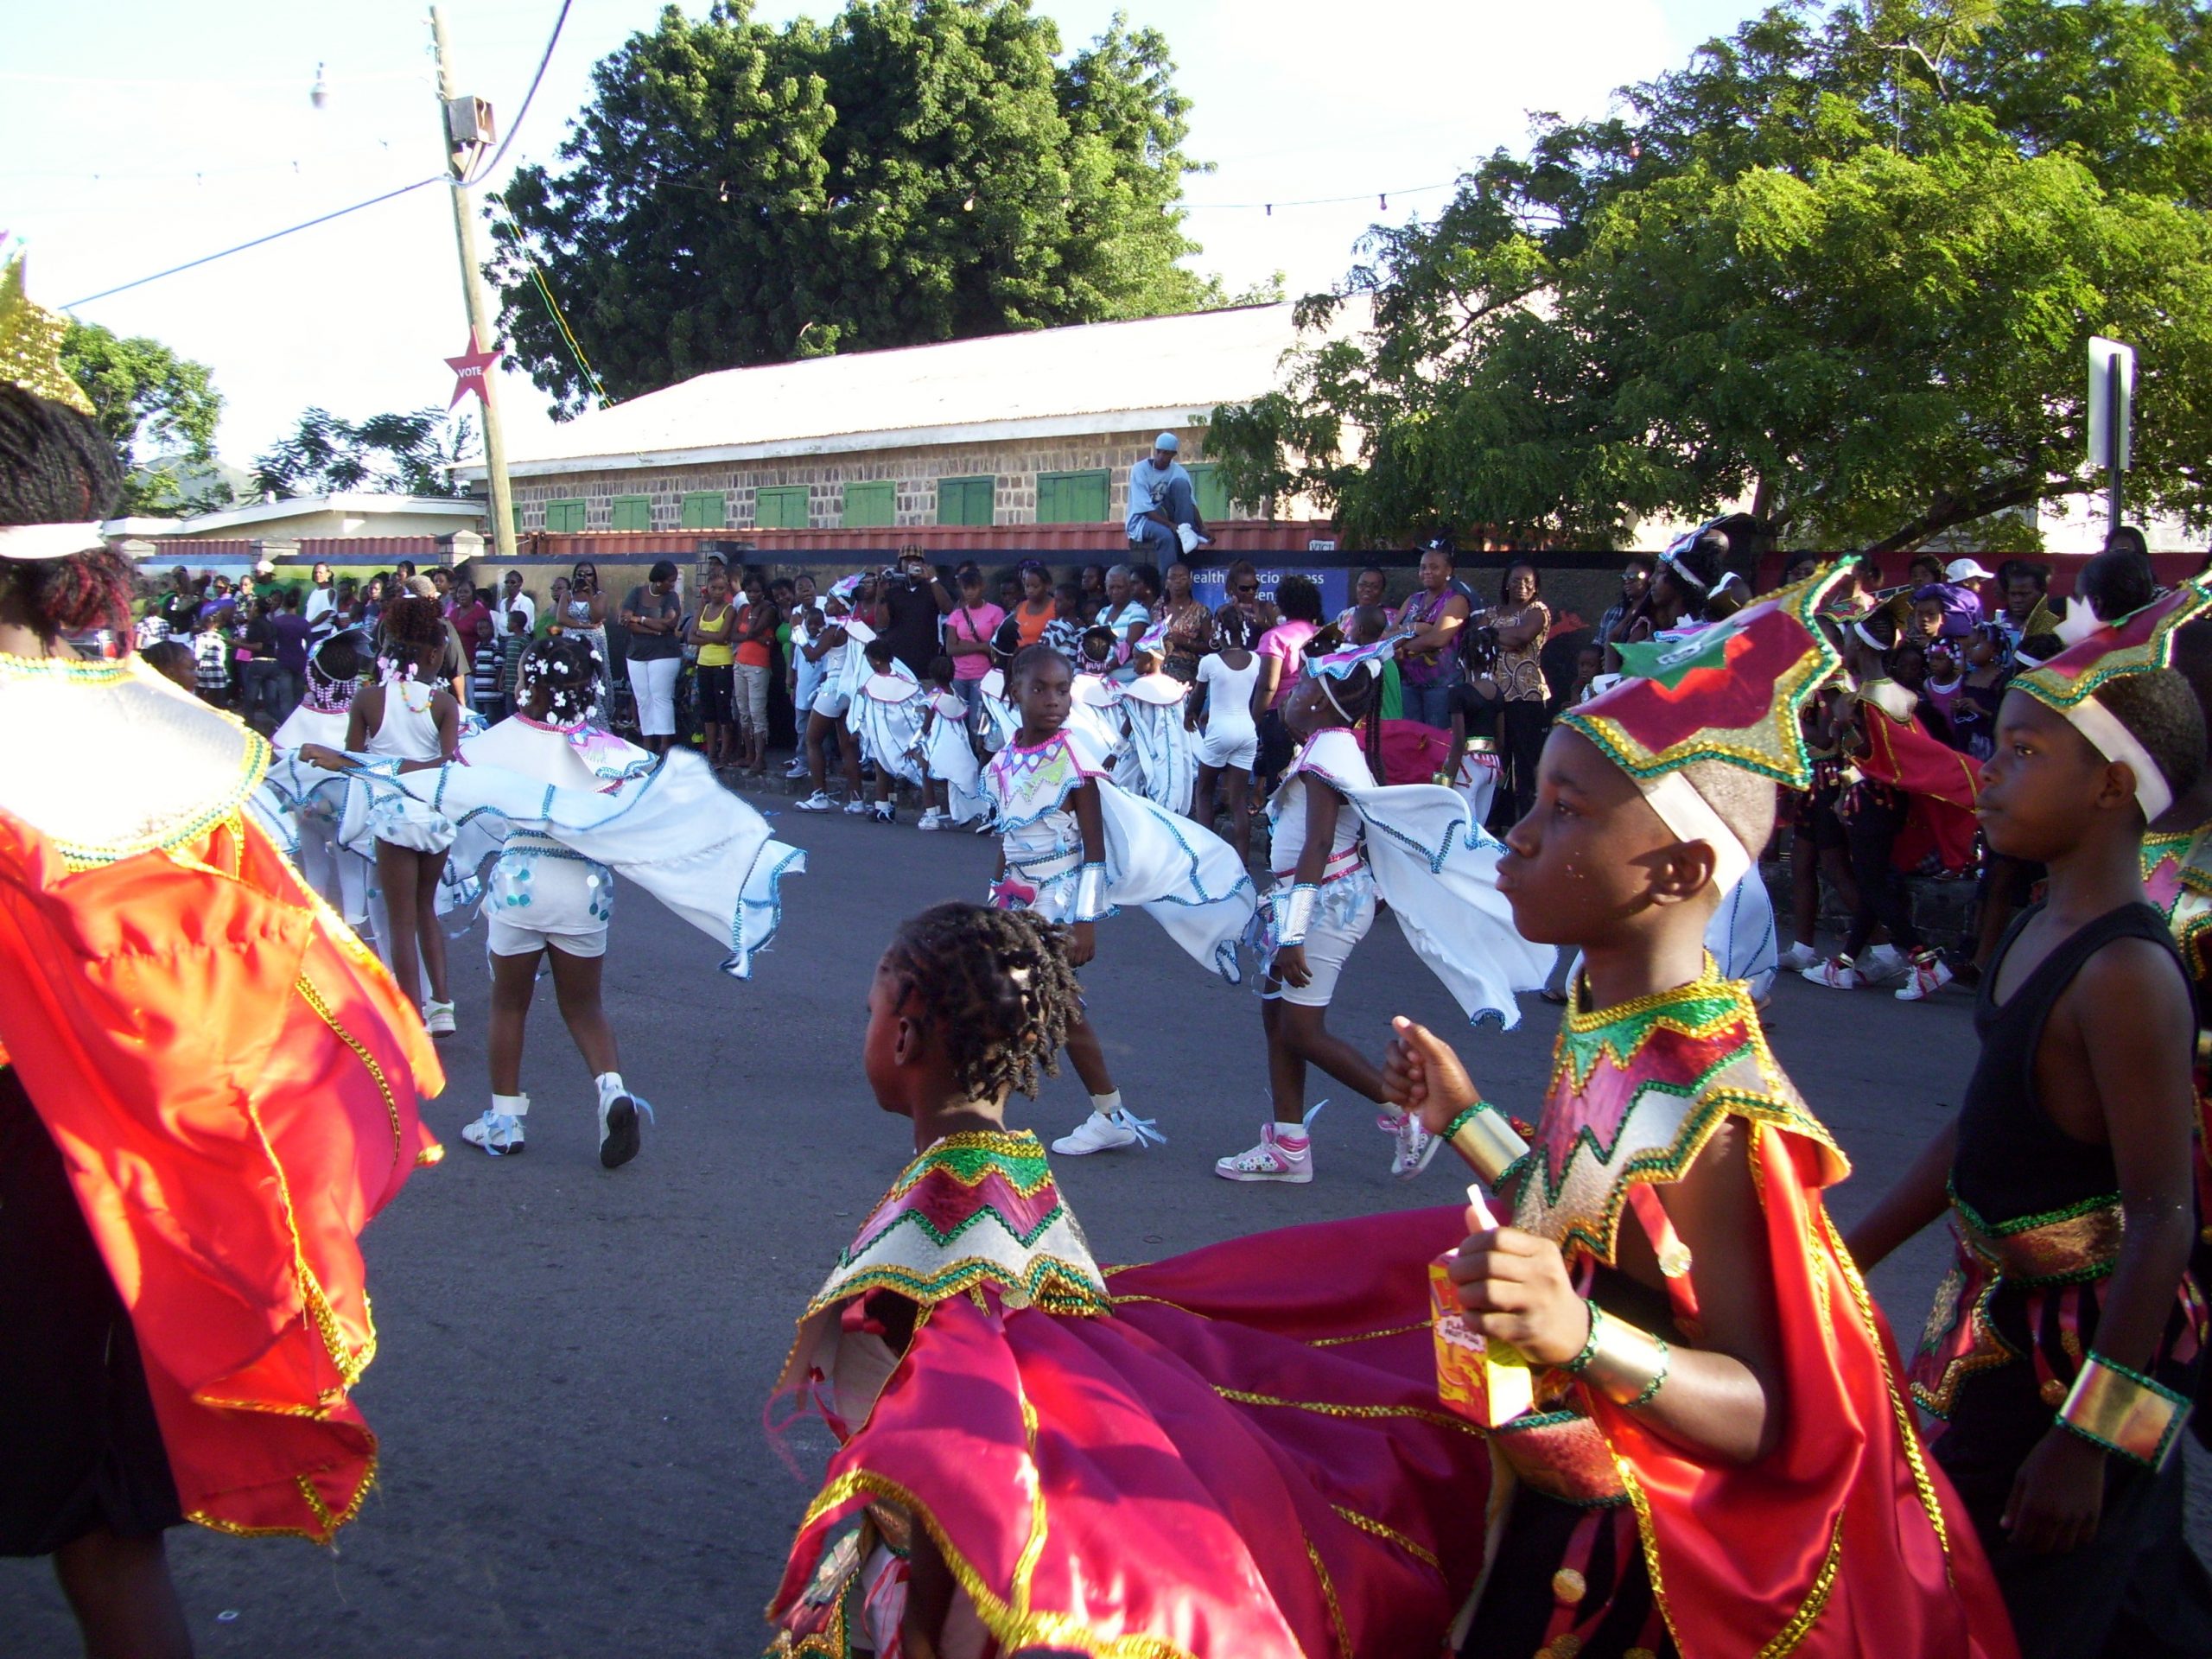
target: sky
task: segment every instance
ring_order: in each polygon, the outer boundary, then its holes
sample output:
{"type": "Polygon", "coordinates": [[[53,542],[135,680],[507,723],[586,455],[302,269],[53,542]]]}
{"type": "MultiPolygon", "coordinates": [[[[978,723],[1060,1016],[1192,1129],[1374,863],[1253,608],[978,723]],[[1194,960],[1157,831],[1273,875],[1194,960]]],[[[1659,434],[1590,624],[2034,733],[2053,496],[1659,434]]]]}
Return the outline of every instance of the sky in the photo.
{"type": "MultiPolygon", "coordinates": [[[[148,335],[209,366],[226,403],[218,448],[226,461],[246,466],[315,405],[352,419],[446,402],[467,333],[448,191],[436,185],[176,276],[79,305],[88,296],[442,172],[426,7],[396,0],[301,5],[297,0],[83,0],[16,10],[0,68],[0,229],[27,245],[32,297],[127,335],[148,335]]],[[[1370,225],[1440,208],[1458,173],[1477,157],[1524,140],[1530,111],[1601,114],[1621,86],[1674,67],[1756,9],[1753,0],[1555,0],[1537,7],[1478,0],[1034,0],[1071,48],[1099,34],[1117,8],[1166,35],[1192,109],[1187,153],[1216,167],[1185,183],[1195,266],[1240,289],[1281,271],[1294,296],[1337,283],[1370,225]]],[[[543,83],[493,187],[518,162],[548,162],[588,94],[591,66],[657,17],[656,0],[575,0],[543,83]]],[[[550,31],[559,0],[449,0],[444,10],[460,88],[491,100],[505,134],[550,31]]],[[[501,371],[499,392],[511,454],[527,454],[550,401],[518,371],[501,371]]],[[[837,7],[762,0],[756,15],[772,22],[837,7]]]]}

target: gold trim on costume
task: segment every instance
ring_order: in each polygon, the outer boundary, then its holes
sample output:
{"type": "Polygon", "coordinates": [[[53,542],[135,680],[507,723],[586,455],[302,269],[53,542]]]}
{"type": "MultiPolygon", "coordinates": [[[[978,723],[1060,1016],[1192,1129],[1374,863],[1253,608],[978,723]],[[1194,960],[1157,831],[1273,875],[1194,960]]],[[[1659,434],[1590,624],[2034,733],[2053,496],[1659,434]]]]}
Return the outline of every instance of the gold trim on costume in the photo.
{"type": "Polygon", "coordinates": [[[1472,1422],[1452,1414],[1409,1406],[1351,1405],[1336,1402],[1292,1400],[1213,1384],[1216,1394],[1237,1403],[1304,1410],[1321,1414],[1358,1419],[1410,1418],[1450,1427],[1483,1439],[1484,1431],[1472,1422]]]}
{"type": "Polygon", "coordinates": [[[1391,1543],[1433,1570],[1441,1571],[1440,1560],[1434,1553],[1406,1535],[1380,1521],[1341,1504],[1332,1504],[1332,1510],[1343,1521],[1358,1529],[1391,1543]]]}
{"type": "Polygon", "coordinates": [[[1355,1659],[1354,1650],[1332,1578],[1316,1547],[1301,1530],[1301,1538],[1309,1560],[1314,1571],[1328,1612],[1339,1659],[1355,1659]]]}

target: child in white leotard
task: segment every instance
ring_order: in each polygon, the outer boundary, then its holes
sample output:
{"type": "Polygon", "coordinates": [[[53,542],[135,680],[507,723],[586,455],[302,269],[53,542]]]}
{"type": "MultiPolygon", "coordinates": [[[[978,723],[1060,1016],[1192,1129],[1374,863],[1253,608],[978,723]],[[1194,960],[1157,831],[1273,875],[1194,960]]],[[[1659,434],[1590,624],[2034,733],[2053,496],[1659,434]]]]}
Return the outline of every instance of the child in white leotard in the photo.
{"type": "Polygon", "coordinates": [[[1232,645],[1201,658],[1197,673],[1196,691],[1186,705],[1185,726],[1199,734],[1196,752],[1197,776],[1192,817],[1210,828],[1214,820],[1217,791],[1224,796],[1230,823],[1230,840],[1247,865],[1250,858],[1250,827],[1247,803],[1250,771],[1257,754],[1257,733],[1251,706],[1261,665],[1256,656],[1243,646],[1232,645]]]}
{"type": "MultiPolygon", "coordinates": [[[[460,704],[435,678],[448,635],[436,601],[408,594],[388,601],[382,613],[385,655],[379,663],[381,683],[363,688],[352,701],[344,749],[349,753],[397,762],[402,770],[438,766],[454,756],[461,728],[460,704]]],[[[425,837],[412,822],[393,821],[391,840],[379,823],[375,846],[378,873],[387,910],[386,961],[397,983],[410,997],[427,978],[429,995],[422,1007],[426,1028],[434,1036],[452,1035],[455,1027],[448,983],[444,937],[437,923],[436,901],[452,837],[451,830],[425,837]]],[[[300,748],[301,758],[333,770],[343,770],[352,763],[324,745],[310,743],[300,748]]]]}

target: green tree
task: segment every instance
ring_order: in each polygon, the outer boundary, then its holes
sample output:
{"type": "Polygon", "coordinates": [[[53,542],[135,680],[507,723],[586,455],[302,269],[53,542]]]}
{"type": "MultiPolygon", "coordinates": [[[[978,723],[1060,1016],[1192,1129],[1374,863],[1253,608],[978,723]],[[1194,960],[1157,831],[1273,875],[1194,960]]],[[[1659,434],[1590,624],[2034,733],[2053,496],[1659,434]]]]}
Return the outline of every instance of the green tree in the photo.
{"type": "Polygon", "coordinates": [[[1104,36],[1061,63],[1057,28],[1020,0],[854,0],[826,27],[803,17],[779,29],[753,20],[750,0],[723,0],[702,19],[672,9],[594,68],[594,95],[559,150],[559,171],[520,168],[494,210],[493,276],[503,293],[502,325],[516,353],[563,411],[581,407],[589,390],[546,302],[550,289],[612,396],[631,397],[709,370],[1053,325],[1151,315],[1226,302],[1221,289],[1175,263],[1198,249],[1181,232],[1186,103],[1175,90],[1166,41],[1116,18],[1104,36]]]}
{"type": "Polygon", "coordinates": [[[1599,123],[1541,122],[1526,154],[1497,153],[1472,171],[1434,224],[1376,232],[1341,292],[1306,302],[1317,326],[1354,294],[1372,298],[1372,334],[1313,346],[1279,393],[1217,414],[1209,445],[1241,499],[1307,489],[1335,506],[1351,534],[1381,538],[1438,519],[1511,537],[1614,543],[1650,514],[1697,515],[1744,496],[1798,544],[1902,549],[1965,525],[1993,546],[2033,543],[2020,511],[2085,488],[2086,339],[2099,333],[2130,341],[2143,355],[2131,499],[2201,523],[2212,517],[2202,459],[2212,447],[2212,86],[2206,13],[2182,0],[1878,0],[1867,8],[1777,7],[1700,50],[1688,68],[1630,89],[1622,114],[1599,123]]]}
{"type": "Polygon", "coordinates": [[[454,463],[473,459],[477,450],[474,422],[467,414],[453,420],[445,410],[432,407],[409,413],[380,414],[354,424],[317,407],[305,410],[292,434],[255,459],[255,487],[286,497],[358,491],[437,497],[463,496],[449,469],[454,463]]]}
{"type": "Polygon", "coordinates": [[[223,404],[207,365],[186,359],[152,338],[119,336],[103,326],[71,320],[60,349],[63,365],[92,400],[99,425],[131,465],[123,512],[127,515],[172,513],[197,505],[181,499],[177,462],[203,467],[213,463],[213,444],[223,404]]]}

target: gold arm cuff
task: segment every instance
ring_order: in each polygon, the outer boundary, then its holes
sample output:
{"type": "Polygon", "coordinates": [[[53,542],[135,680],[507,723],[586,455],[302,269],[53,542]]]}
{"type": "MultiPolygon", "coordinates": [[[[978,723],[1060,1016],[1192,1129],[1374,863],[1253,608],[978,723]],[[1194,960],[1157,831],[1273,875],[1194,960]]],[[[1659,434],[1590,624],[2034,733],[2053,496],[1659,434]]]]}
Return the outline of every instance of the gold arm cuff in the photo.
{"type": "Polygon", "coordinates": [[[1459,1115],[1447,1129],[1447,1140],[1487,1185],[1494,1186],[1501,1173],[1529,1152],[1528,1144],[1518,1136],[1503,1114],[1487,1103],[1478,1102],[1459,1115]]]}
{"type": "Polygon", "coordinates": [[[2162,1469],[2189,1414],[2189,1402],[2172,1390],[2091,1352],[2058,1414],[2058,1421],[2072,1432],[2112,1452],[2153,1470],[2162,1469]]]}
{"type": "Polygon", "coordinates": [[[1656,1394],[1669,1369],[1669,1350],[1662,1339],[1606,1313],[1592,1303],[1592,1341],[1579,1374],[1585,1382],[1619,1406],[1644,1405],[1656,1394]]]}

